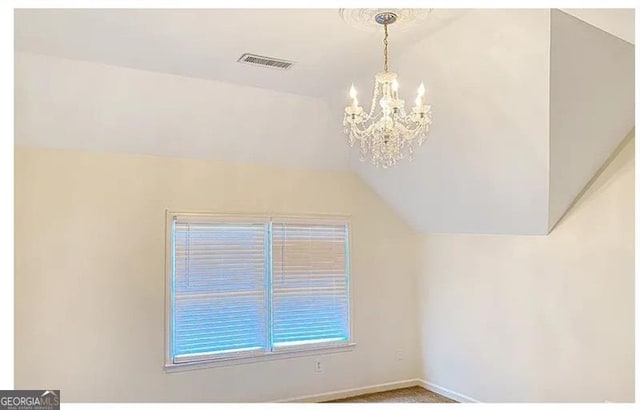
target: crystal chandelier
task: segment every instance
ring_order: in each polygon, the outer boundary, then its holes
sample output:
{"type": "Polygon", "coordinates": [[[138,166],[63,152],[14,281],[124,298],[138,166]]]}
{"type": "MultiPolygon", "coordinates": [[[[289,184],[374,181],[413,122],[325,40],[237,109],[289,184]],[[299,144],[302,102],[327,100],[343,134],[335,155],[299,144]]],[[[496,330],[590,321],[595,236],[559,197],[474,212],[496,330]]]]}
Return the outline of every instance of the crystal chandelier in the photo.
{"type": "Polygon", "coordinates": [[[405,113],[404,100],[399,99],[397,74],[388,70],[388,25],[393,24],[397,19],[397,14],[392,12],[384,12],[375,15],[375,21],[384,26],[384,71],[376,74],[372,103],[368,113],[364,112],[363,108],[358,105],[357,92],[352,84],[350,91],[351,104],[345,108],[345,114],[343,123],[345,133],[348,137],[351,146],[358,142],[360,146],[361,160],[369,159],[375,166],[381,166],[387,168],[394,165],[406,156],[411,160],[413,155],[414,143],[422,144],[431,124],[431,114],[429,105],[425,105],[424,98],[425,89],[422,83],[418,89],[418,94],[410,114],[405,113]]]}

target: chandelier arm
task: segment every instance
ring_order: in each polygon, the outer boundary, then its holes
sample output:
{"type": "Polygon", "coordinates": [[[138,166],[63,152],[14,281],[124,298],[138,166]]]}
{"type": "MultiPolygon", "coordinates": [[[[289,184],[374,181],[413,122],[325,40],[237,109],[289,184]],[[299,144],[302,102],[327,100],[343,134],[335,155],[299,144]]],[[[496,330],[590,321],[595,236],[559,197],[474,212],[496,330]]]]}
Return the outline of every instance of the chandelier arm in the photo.
{"type": "Polygon", "coordinates": [[[420,138],[424,138],[425,137],[424,132],[426,128],[426,125],[421,125],[416,128],[417,129],[409,130],[409,134],[406,138],[408,142],[412,142],[417,139],[420,141],[420,138]]]}
{"type": "Polygon", "coordinates": [[[401,131],[403,135],[401,140],[409,144],[409,150],[412,151],[412,145],[415,140],[418,140],[418,143],[421,144],[425,137],[425,135],[428,130],[428,123],[422,124],[411,120],[406,118],[398,118],[396,125],[401,131]]]}
{"type": "Polygon", "coordinates": [[[357,124],[352,124],[349,126],[349,130],[350,136],[359,141],[365,139],[367,135],[364,135],[365,130],[361,129],[357,124]]]}
{"type": "MultiPolygon", "coordinates": [[[[413,120],[409,119],[405,126],[410,132],[417,131],[418,131],[424,128],[427,128],[430,123],[429,121],[425,122],[426,123],[417,122],[413,120]]],[[[430,119],[430,116],[426,117],[430,119]]]]}
{"type": "Polygon", "coordinates": [[[414,128],[409,125],[402,124],[407,133],[403,138],[407,141],[412,141],[414,140],[421,134],[423,126],[420,124],[416,124],[414,128]]]}
{"type": "Polygon", "coordinates": [[[367,140],[374,126],[375,122],[365,128],[361,128],[356,124],[352,124],[350,127],[351,134],[358,140],[367,140]]]}
{"type": "Polygon", "coordinates": [[[364,128],[360,128],[357,124],[352,124],[350,130],[351,128],[351,133],[358,141],[367,142],[371,142],[371,136],[374,132],[375,124],[375,121],[368,126],[364,128]]]}

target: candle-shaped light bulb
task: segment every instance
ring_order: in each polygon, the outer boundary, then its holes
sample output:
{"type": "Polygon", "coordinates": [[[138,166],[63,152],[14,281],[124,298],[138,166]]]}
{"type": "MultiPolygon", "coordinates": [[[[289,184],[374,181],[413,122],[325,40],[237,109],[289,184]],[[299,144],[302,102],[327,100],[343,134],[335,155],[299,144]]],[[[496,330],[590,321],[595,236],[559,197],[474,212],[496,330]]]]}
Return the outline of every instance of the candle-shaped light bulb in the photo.
{"type": "Polygon", "coordinates": [[[358,106],[357,93],[353,84],[352,84],[350,88],[349,95],[351,99],[351,107],[355,109],[358,106]]]}
{"type": "Polygon", "coordinates": [[[417,107],[421,107],[423,103],[423,97],[425,93],[425,88],[423,83],[421,81],[421,83],[418,89],[418,94],[415,100],[415,106],[417,107]]]}
{"type": "Polygon", "coordinates": [[[354,108],[358,106],[357,93],[353,85],[352,83],[349,94],[352,101],[352,107],[354,107],[354,108]]]}
{"type": "Polygon", "coordinates": [[[393,79],[392,83],[391,81],[391,96],[393,99],[397,99],[398,97],[398,83],[396,79],[393,79]]]}
{"type": "Polygon", "coordinates": [[[352,99],[355,99],[357,94],[356,90],[355,89],[353,84],[352,83],[349,94],[352,99]]]}

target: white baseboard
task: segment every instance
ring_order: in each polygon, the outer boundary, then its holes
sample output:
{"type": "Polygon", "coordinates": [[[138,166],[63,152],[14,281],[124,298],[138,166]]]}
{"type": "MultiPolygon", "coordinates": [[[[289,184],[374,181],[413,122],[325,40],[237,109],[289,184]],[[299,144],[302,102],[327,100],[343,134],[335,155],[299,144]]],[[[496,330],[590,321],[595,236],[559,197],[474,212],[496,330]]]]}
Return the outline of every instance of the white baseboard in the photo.
{"type": "Polygon", "coordinates": [[[309,403],[315,403],[346,398],[366,394],[376,393],[391,390],[415,386],[421,385],[421,380],[417,379],[410,379],[406,380],[368,386],[311,395],[302,396],[275,401],[278,403],[294,402],[309,403]]]}
{"type": "Polygon", "coordinates": [[[418,385],[426,389],[434,392],[451,399],[461,403],[480,403],[480,401],[465,395],[446,388],[431,382],[426,381],[418,378],[418,385]]]}

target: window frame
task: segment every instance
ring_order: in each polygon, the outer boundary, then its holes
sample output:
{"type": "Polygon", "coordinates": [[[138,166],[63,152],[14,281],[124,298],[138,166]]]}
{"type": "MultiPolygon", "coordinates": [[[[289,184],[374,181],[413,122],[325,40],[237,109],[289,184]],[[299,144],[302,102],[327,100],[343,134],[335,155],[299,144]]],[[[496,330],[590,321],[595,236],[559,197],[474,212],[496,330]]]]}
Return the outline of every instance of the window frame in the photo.
{"type": "MultiPolygon", "coordinates": [[[[343,214],[287,214],[265,213],[261,214],[241,213],[225,213],[206,211],[177,211],[165,209],[165,312],[164,316],[165,346],[164,370],[170,372],[210,367],[225,366],[263,361],[341,352],[353,350],[356,345],[353,334],[353,313],[352,309],[353,283],[351,272],[351,254],[353,236],[351,226],[351,216],[343,214]],[[265,237],[270,239],[272,223],[343,224],[347,227],[346,240],[347,248],[345,265],[347,285],[347,306],[349,339],[345,341],[335,341],[275,347],[267,340],[267,348],[253,351],[222,353],[203,353],[201,359],[195,360],[188,359],[176,361],[172,354],[174,310],[172,305],[174,261],[172,251],[173,221],[178,216],[181,220],[233,222],[266,223],[265,237]]],[[[265,299],[272,300],[266,295],[270,292],[270,279],[272,275],[271,240],[265,240],[265,263],[266,277],[269,281],[265,281],[265,299]]],[[[271,306],[269,302],[265,307],[265,317],[267,321],[267,338],[270,338],[271,326],[271,306]]]]}

